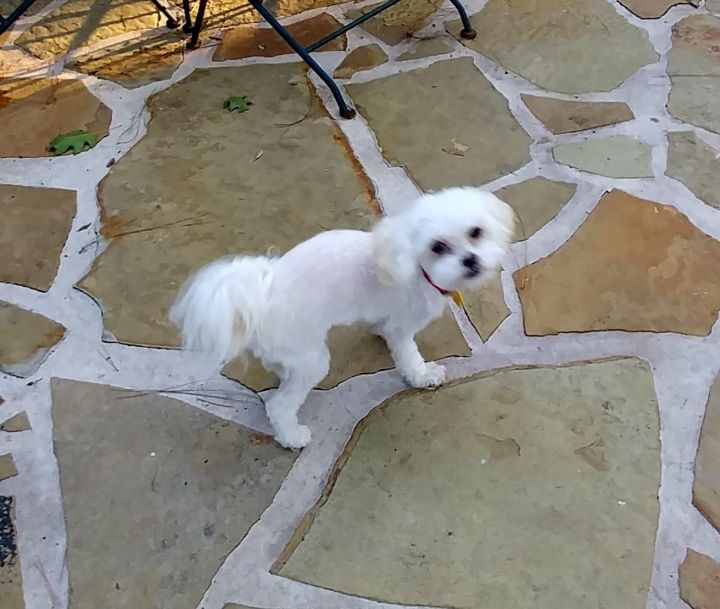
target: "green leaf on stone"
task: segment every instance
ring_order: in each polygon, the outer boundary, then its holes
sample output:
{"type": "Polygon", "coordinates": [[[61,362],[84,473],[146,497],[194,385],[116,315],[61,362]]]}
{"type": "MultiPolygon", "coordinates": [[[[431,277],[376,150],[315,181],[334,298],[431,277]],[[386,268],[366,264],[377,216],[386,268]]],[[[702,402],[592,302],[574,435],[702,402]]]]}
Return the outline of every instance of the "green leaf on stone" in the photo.
{"type": "Polygon", "coordinates": [[[55,155],[62,155],[71,150],[73,154],[77,154],[87,149],[91,149],[97,144],[98,140],[97,134],[87,131],[79,130],[58,135],[48,144],[48,150],[55,155]]]}
{"type": "Polygon", "coordinates": [[[249,110],[249,106],[253,103],[247,99],[247,96],[231,96],[224,102],[224,107],[230,112],[237,111],[241,113],[249,110]]]}

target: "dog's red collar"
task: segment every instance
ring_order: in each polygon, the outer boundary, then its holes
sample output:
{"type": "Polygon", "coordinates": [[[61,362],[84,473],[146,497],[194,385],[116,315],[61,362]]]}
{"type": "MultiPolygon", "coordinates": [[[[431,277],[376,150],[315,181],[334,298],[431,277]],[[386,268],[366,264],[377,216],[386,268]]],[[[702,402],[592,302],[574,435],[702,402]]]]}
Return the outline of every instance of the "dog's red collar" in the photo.
{"type": "Polygon", "coordinates": [[[446,290],[435,284],[427,272],[421,267],[422,274],[428,283],[438,292],[445,297],[449,297],[453,295],[453,292],[446,290]]]}
{"type": "Polygon", "coordinates": [[[456,291],[452,291],[446,290],[435,284],[427,272],[421,267],[420,267],[423,275],[426,281],[440,294],[445,297],[451,298],[456,304],[459,308],[464,308],[464,303],[460,292],[456,291]]]}

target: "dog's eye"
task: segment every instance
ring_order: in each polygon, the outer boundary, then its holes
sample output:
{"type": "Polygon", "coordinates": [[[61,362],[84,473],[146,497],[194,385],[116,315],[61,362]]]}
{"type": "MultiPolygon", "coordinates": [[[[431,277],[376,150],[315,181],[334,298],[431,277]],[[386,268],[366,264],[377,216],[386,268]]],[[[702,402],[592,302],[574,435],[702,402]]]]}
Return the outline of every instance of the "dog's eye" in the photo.
{"type": "Polygon", "coordinates": [[[431,246],[431,251],[438,255],[442,255],[450,253],[453,250],[447,244],[441,241],[435,241],[431,246]]]}
{"type": "Polygon", "coordinates": [[[474,227],[472,228],[471,228],[468,234],[470,239],[475,240],[479,238],[483,235],[483,230],[479,227],[474,227]]]}

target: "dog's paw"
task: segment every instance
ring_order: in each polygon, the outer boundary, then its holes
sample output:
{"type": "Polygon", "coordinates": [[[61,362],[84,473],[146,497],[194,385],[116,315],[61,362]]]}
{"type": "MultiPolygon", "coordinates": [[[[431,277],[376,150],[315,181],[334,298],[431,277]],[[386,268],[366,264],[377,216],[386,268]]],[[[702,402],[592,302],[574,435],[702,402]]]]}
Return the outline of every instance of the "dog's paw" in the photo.
{"type": "Polygon", "coordinates": [[[306,426],[302,425],[298,425],[294,427],[280,431],[276,435],[276,439],[279,444],[288,449],[301,449],[308,445],[311,439],[311,430],[306,426]]]}
{"type": "Polygon", "coordinates": [[[406,375],[408,381],[414,388],[431,388],[439,386],[445,381],[446,375],[446,370],[444,366],[433,362],[427,362],[423,367],[406,375]]]}

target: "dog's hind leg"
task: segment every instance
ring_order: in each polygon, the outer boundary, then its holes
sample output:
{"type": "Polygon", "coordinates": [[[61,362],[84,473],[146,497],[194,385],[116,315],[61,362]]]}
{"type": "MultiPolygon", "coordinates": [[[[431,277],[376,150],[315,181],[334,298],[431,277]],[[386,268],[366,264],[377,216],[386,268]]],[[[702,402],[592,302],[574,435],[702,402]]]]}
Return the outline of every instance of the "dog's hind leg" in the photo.
{"type": "Polygon", "coordinates": [[[275,431],[275,439],[284,447],[294,449],[304,448],[310,441],[311,433],[309,427],[299,424],[298,412],[310,392],[328,374],[330,358],[326,345],[322,343],[313,349],[308,347],[302,354],[294,354],[277,363],[282,370],[280,387],[266,402],[266,414],[275,431]]]}

